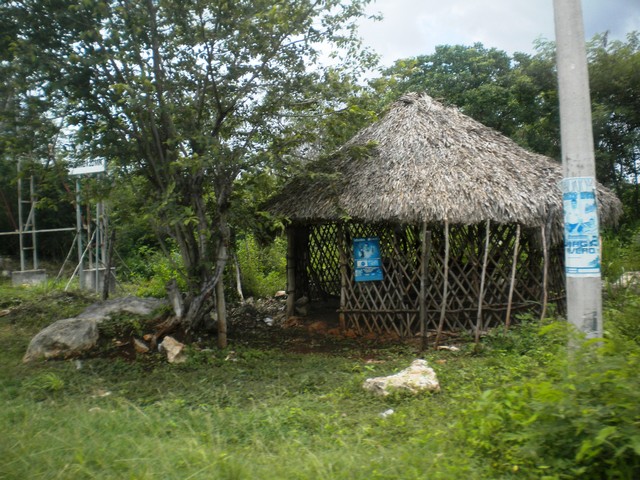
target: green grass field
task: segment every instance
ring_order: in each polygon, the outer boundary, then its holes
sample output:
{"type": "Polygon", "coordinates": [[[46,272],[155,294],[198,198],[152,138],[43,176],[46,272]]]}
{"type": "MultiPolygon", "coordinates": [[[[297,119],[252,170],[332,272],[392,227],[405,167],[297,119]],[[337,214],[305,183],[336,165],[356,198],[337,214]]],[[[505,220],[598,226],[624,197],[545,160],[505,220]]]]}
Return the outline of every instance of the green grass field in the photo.
{"type": "MultiPolygon", "coordinates": [[[[107,356],[23,364],[21,360],[30,338],[46,324],[78,313],[93,300],[79,294],[50,289],[17,289],[1,284],[0,293],[0,363],[0,479],[352,479],[637,478],[640,452],[640,390],[637,379],[638,343],[616,333],[613,340],[577,353],[582,374],[577,375],[566,355],[567,329],[556,323],[529,322],[507,334],[496,332],[485,339],[479,352],[469,343],[460,352],[428,351],[423,356],[436,371],[442,387],[440,394],[373,396],[361,389],[365,378],[396,373],[419,355],[410,345],[344,344],[329,353],[296,353],[262,342],[256,344],[232,338],[233,359],[227,359],[229,352],[202,345],[190,347],[188,362],[171,366],[158,354],[150,354],[132,361],[107,356]],[[381,413],[391,408],[395,413],[384,418],[381,413]]],[[[607,311],[611,322],[635,324],[640,302],[631,296],[607,311]]]]}

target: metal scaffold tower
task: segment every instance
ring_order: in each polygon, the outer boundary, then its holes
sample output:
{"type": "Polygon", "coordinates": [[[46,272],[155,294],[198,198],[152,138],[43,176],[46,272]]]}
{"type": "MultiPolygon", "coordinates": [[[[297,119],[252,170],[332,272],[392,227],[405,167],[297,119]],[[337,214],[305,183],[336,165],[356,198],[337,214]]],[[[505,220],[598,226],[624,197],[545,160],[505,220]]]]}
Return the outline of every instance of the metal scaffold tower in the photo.
{"type": "Polygon", "coordinates": [[[28,187],[25,186],[25,180],[22,174],[22,159],[18,159],[17,168],[18,220],[17,231],[9,232],[0,232],[0,236],[9,235],[19,235],[20,270],[11,272],[12,284],[37,284],[46,281],[46,271],[39,268],[37,235],[43,233],[70,231],[76,230],[72,227],[66,228],[44,229],[38,230],[36,224],[36,215],[38,200],[35,183],[35,177],[30,175],[28,181],[28,187]]]}
{"type": "Polygon", "coordinates": [[[17,183],[18,223],[16,232],[0,232],[0,236],[11,235],[19,235],[20,270],[11,272],[12,283],[17,285],[43,283],[47,278],[46,271],[39,268],[38,249],[38,234],[55,232],[72,231],[76,233],[68,254],[56,279],[59,279],[75,247],[77,251],[77,264],[65,288],[67,289],[77,274],[80,288],[93,290],[99,292],[103,290],[105,277],[109,279],[110,285],[115,286],[114,268],[109,267],[109,275],[106,274],[108,259],[108,217],[106,205],[101,201],[95,205],[95,219],[93,209],[87,204],[86,216],[82,211],[81,180],[83,176],[105,173],[105,165],[98,165],[74,168],[70,169],[70,175],[76,178],[75,204],[76,208],[76,226],[67,228],[37,229],[36,222],[36,214],[38,202],[35,177],[31,175],[28,179],[28,186],[22,171],[22,160],[18,159],[17,168],[18,174],[17,183]]]}
{"type": "Polygon", "coordinates": [[[26,265],[27,253],[31,251],[32,261],[32,270],[38,270],[37,237],[35,213],[37,202],[35,191],[35,181],[33,175],[30,176],[29,183],[29,194],[28,199],[24,200],[23,180],[21,174],[21,159],[18,162],[18,178],[17,182],[18,198],[19,239],[20,253],[20,264],[22,273],[27,270],[26,265]],[[28,206],[28,214],[25,221],[24,214],[25,206],[28,206]]]}
{"type": "Polygon", "coordinates": [[[108,217],[106,205],[101,201],[96,203],[94,222],[91,221],[91,209],[87,207],[87,214],[83,222],[82,210],[81,177],[93,174],[102,174],[106,170],[104,165],[96,165],[74,168],[70,169],[70,175],[76,177],[76,240],[78,260],[77,265],[67,285],[67,289],[77,273],[81,288],[90,289],[98,292],[103,290],[105,280],[115,287],[115,279],[113,269],[109,266],[108,255],[108,217]]]}

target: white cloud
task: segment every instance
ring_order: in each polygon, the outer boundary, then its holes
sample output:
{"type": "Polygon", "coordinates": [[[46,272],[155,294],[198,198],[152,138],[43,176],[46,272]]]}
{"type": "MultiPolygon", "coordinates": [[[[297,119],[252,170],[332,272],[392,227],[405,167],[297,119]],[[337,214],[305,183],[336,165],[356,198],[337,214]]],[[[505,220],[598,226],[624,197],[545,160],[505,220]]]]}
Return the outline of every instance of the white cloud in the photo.
{"type": "MultiPolygon", "coordinates": [[[[381,12],[385,18],[379,22],[363,22],[360,31],[365,43],[380,54],[384,65],[389,65],[400,58],[432,53],[436,45],[449,44],[469,45],[480,41],[486,48],[494,47],[511,53],[518,51],[533,53],[535,40],[539,38],[554,40],[553,0],[379,0],[370,7],[370,12],[381,12]]],[[[640,0],[583,0],[585,34],[589,39],[596,33],[609,31],[612,39],[624,39],[628,32],[640,29],[640,0]]]]}

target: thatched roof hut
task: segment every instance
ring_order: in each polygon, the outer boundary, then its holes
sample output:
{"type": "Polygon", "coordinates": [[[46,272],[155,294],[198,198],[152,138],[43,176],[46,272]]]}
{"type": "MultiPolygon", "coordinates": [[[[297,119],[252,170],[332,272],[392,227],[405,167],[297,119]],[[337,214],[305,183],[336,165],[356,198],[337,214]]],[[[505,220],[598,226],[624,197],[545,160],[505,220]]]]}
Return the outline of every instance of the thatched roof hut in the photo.
{"type": "MultiPolygon", "coordinates": [[[[271,202],[270,211],[291,220],[299,242],[302,234],[304,247],[295,254],[307,259],[303,274],[297,269],[306,291],[313,283],[319,290],[340,295],[342,316],[354,311],[361,320],[351,325],[357,329],[391,330],[405,336],[415,330],[415,323],[397,329],[393,315],[372,323],[365,317],[390,308],[382,307],[399,287],[413,294],[393,307],[398,311],[421,310],[418,315],[429,317],[429,311],[465,310],[482,308],[486,301],[486,285],[479,287],[474,283],[491,281],[491,271],[501,271],[494,280],[502,293],[484,309],[501,304],[509,315],[516,302],[508,292],[522,271],[519,304],[547,302],[549,294],[549,270],[557,270],[553,290],[558,300],[562,295],[562,254],[549,258],[550,249],[562,240],[562,196],[559,185],[562,178],[562,166],[546,157],[527,151],[508,138],[452,108],[439,103],[425,94],[411,93],[396,101],[381,120],[362,130],[331,157],[311,163],[310,174],[295,179],[271,202]],[[370,301],[355,300],[351,309],[344,297],[361,295],[363,288],[372,289],[373,282],[354,286],[350,239],[358,235],[379,237],[388,278],[396,278],[376,285],[377,292],[370,301]],[[452,305],[450,284],[459,285],[459,293],[470,301],[452,305]],[[420,299],[435,289],[441,291],[421,306],[420,299]],[[427,283],[422,292],[409,286],[420,280],[427,283]],[[327,283],[332,258],[334,265],[333,279],[327,283]],[[338,245],[336,251],[327,254],[328,243],[338,245]],[[519,260],[528,263],[527,269],[515,266],[519,260]]],[[[621,212],[621,204],[610,191],[598,185],[598,197],[601,223],[614,223],[621,212]]],[[[431,321],[441,326],[468,328],[471,316],[465,319],[431,321]]],[[[429,319],[421,318],[422,329],[428,328],[429,319]]]]}
{"type": "MultiPolygon", "coordinates": [[[[458,109],[441,104],[425,94],[411,93],[399,99],[381,120],[362,130],[338,151],[330,162],[320,166],[321,170],[339,174],[337,178],[316,177],[313,181],[300,179],[291,183],[271,208],[273,212],[296,221],[338,220],[347,215],[353,219],[368,222],[414,223],[447,221],[459,224],[474,224],[490,219],[498,223],[518,223],[529,226],[540,226],[551,218],[558,226],[562,220],[562,197],[559,187],[562,176],[562,165],[544,156],[529,152],[507,137],[461,113],[458,109]],[[354,147],[367,147],[371,150],[354,154],[354,147]]],[[[601,216],[606,222],[618,217],[621,209],[619,201],[606,189],[599,188],[601,216]]]]}

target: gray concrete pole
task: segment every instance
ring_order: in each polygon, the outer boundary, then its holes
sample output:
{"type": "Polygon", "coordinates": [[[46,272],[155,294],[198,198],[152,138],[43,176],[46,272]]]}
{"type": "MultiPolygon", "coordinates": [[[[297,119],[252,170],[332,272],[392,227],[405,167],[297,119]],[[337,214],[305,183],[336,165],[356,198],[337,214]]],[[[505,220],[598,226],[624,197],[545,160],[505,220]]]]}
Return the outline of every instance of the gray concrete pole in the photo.
{"type": "Polygon", "coordinates": [[[600,263],[600,244],[595,193],[595,162],[588,74],[582,12],[580,0],[554,0],[554,9],[557,55],[558,84],[559,88],[562,156],[564,179],[562,184],[565,227],[565,257],[568,321],[589,338],[601,337],[603,333],[600,263]]]}

